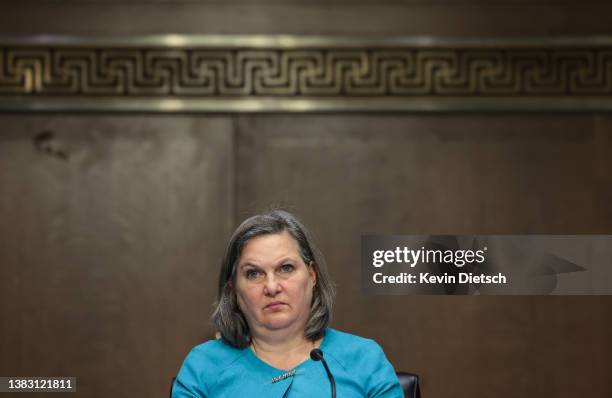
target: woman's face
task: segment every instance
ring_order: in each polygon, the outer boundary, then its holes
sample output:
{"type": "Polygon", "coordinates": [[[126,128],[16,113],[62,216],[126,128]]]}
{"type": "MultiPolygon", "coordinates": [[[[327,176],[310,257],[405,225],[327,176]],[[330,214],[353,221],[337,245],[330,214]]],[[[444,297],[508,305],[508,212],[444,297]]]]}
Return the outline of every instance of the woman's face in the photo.
{"type": "Polygon", "coordinates": [[[309,316],[313,289],[316,282],[316,274],[313,267],[305,264],[300,256],[298,243],[287,231],[278,234],[261,235],[249,240],[243,249],[238,265],[235,287],[239,307],[245,316],[251,331],[257,334],[284,329],[297,332],[304,329],[309,316]]]}

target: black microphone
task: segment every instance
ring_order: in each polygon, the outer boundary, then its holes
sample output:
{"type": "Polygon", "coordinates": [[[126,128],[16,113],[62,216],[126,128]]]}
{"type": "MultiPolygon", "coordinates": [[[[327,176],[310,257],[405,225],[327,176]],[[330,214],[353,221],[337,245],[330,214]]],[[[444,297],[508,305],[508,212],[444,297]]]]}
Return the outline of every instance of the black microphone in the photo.
{"type": "Polygon", "coordinates": [[[322,362],[325,369],[331,385],[331,392],[332,398],[336,398],[336,390],[335,381],[332,375],[324,358],[323,357],[323,353],[320,349],[316,348],[310,352],[310,356],[312,360],[316,361],[320,361],[322,362]]]}

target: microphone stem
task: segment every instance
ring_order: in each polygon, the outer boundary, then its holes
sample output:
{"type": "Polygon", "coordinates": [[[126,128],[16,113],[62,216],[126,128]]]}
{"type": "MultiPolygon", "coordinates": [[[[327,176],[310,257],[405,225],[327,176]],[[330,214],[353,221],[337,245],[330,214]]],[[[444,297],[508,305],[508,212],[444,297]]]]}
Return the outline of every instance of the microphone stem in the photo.
{"type": "Polygon", "coordinates": [[[330,381],[331,387],[331,392],[332,398],[336,398],[336,388],[335,381],[332,375],[324,358],[321,358],[321,360],[327,373],[328,377],[330,381]]]}

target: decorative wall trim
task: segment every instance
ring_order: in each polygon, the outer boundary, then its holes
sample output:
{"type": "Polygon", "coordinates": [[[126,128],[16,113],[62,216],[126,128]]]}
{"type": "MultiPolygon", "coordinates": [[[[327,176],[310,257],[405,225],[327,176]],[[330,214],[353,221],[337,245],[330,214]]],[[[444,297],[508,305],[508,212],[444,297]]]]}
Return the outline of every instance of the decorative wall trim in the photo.
{"type": "Polygon", "coordinates": [[[416,37],[379,38],[272,36],[195,36],[166,35],[131,38],[95,38],[48,36],[0,38],[0,111],[123,111],[188,112],[335,111],[471,111],[494,110],[612,110],[612,37],[493,39],[455,39],[416,37]]]}

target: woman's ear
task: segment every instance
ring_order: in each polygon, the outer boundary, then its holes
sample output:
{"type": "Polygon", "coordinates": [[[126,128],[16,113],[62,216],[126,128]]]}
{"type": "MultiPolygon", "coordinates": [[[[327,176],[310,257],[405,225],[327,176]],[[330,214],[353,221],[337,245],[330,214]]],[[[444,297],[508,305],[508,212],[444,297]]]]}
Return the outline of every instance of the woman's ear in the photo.
{"type": "Polygon", "coordinates": [[[233,289],[233,284],[231,280],[230,280],[225,283],[225,290],[228,291],[232,291],[233,289]]]}
{"type": "Polygon", "coordinates": [[[317,281],[316,265],[317,264],[311,261],[308,268],[309,268],[309,272],[313,285],[313,289],[316,285],[317,281]]]}

